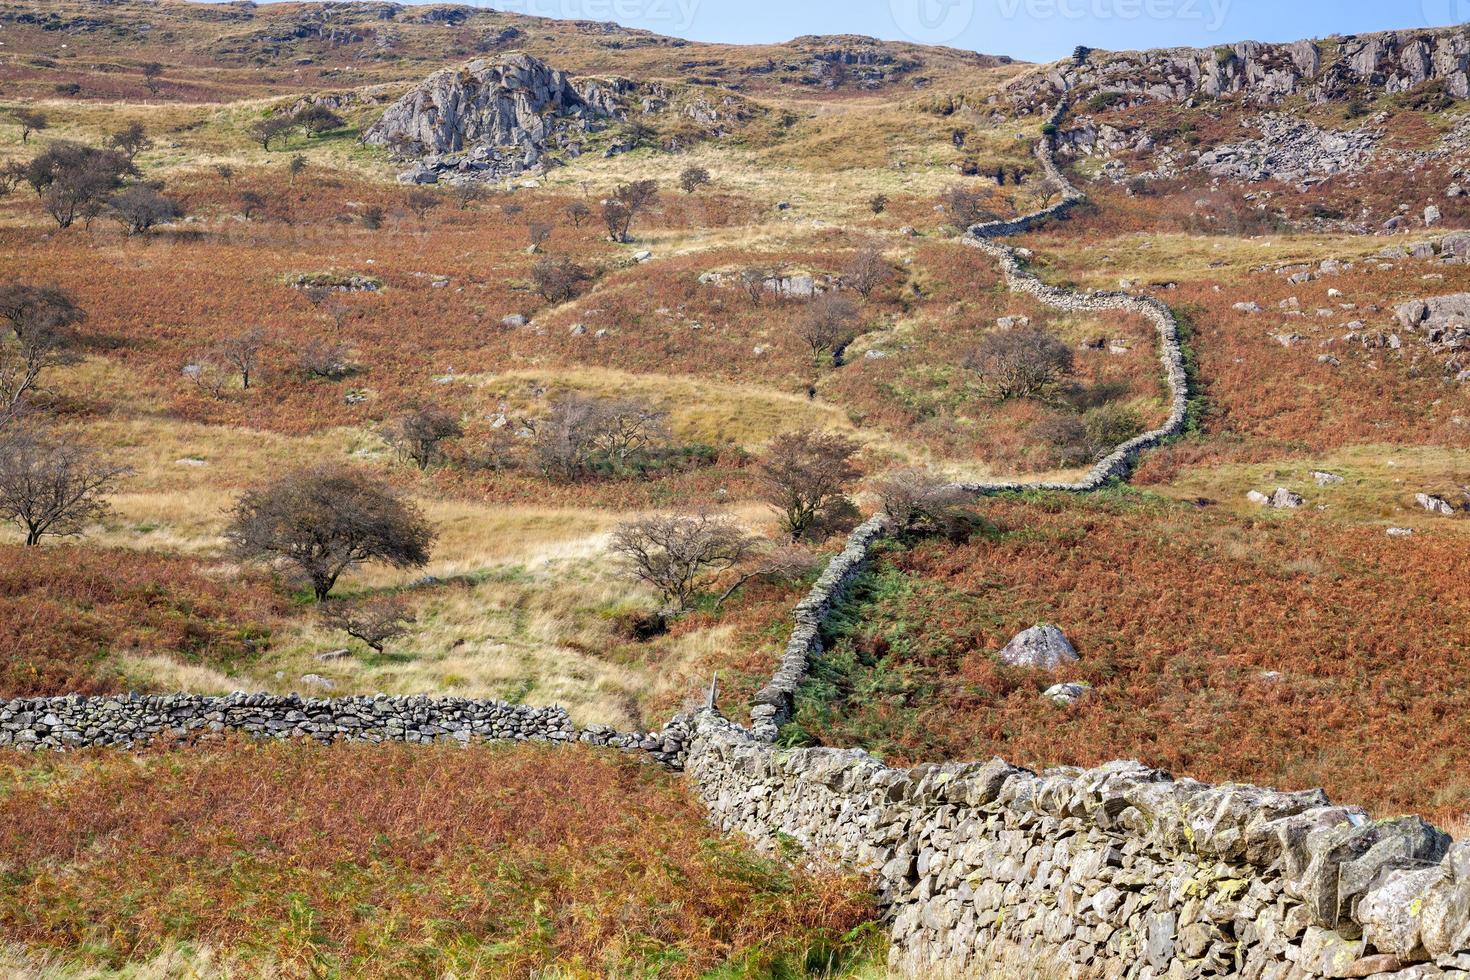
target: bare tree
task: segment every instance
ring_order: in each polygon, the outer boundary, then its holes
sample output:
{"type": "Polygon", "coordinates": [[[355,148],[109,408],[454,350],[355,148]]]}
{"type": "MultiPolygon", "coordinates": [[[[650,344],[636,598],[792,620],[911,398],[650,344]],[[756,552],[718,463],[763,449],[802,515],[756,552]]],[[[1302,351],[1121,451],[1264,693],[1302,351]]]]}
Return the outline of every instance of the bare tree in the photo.
{"type": "Polygon", "coordinates": [[[287,165],[290,186],[294,187],[295,179],[307,169],[308,162],[305,156],[301,154],[297,154],[292,156],[287,165]]]}
{"type": "Polygon", "coordinates": [[[548,302],[561,303],[573,298],[581,292],[583,287],[592,277],[586,269],[567,258],[557,256],[545,258],[537,262],[532,268],[532,280],[538,293],[548,302]]]}
{"type": "Polygon", "coordinates": [[[230,386],[232,371],[218,359],[216,352],[210,351],[194,357],[182,368],[182,373],[201,391],[216,399],[223,399],[230,386]]]}
{"type": "Polygon", "coordinates": [[[777,514],[782,529],[793,542],[835,529],[853,514],[854,508],[846,493],[862,473],[852,461],[859,448],[858,443],[838,434],[799,431],[779,436],[773,440],[759,466],[758,478],[760,495],[777,514]]]}
{"type": "Polygon", "coordinates": [[[749,267],[740,271],[738,278],[739,284],[753,306],[759,306],[766,297],[774,292],[779,294],[779,287],[783,278],[784,270],[776,267],[749,267]]]}
{"type": "Polygon", "coordinates": [[[87,526],[103,518],[111,509],[102,497],[113,489],[126,469],[106,462],[86,448],[69,444],[58,433],[21,429],[0,441],[0,520],[18,525],[26,535],[26,546],[37,546],[45,536],[79,536],[87,526]]]}
{"type": "Polygon", "coordinates": [[[440,206],[443,202],[443,198],[439,193],[423,188],[415,188],[407,193],[405,200],[405,205],[422,220],[426,219],[429,212],[440,206]]]}
{"type": "Polygon", "coordinates": [[[880,247],[875,244],[869,244],[860,250],[849,263],[843,274],[843,282],[866,300],[875,292],[893,279],[893,268],[884,256],[880,247]]]}
{"type": "Polygon", "coordinates": [[[442,443],[464,435],[458,416],[436,406],[416,406],[395,420],[388,428],[387,438],[403,460],[411,462],[424,472],[442,456],[442,443]]]}
{"type": "Polygon", "coordinates": [[[602,431],[598,439],[598,445],[616,464],[625,464],[634,456],[668,445],[671,439],[668,413],[636,398],[610,399],[601,401],[602,431]]]}
{"type": "Polygon", "coordinates": [[[217,174],[225,183],[227,187],[232,187],[236,176],[236,172],[234,168],[227,164],[217,164],[214,168],[217,174]]]}
{"type": "Polygon", "coordinates": [[[315,103],[303,108],[291,118],[292,124],[300,128],[308,139],[345,126],[345,121],[332,110],[323,105],[315,103]]]}
{"type": "Polygon", "coordinates": [[[967,228],[996,218],[995,213],[988,208],[989,198],[981,189],[960,184],[955,184],[947,188],[942,197],[943,204],[954,223],[962,228],[967,228]]]}
{"type": "Polygon", "coordinates": [[[825,352],[836,353],[850,343],[856,334],[859,315],[858,307],[850,298],[839,293],[826,293],[811,300],[798,318],[795,327],[798,337],[810,347],[813,355],[825,352]]]}
{"type": "Polygon", "coordinates": [[[626,564],[633,575],[658,590],[663,601],[679,612],[686,610],[701,581],[707,576],[734,567],[750,552],[752,538],[730,518],[705,512],[686,514],[652,516],[621,524],[614,530],[611,548],[626,564]]]}
{"type": "Polygon", "coordinates": [[[415,568],[427,564],[434,533],[419,510],[366,475],[343,467],[323,466],[297,471],[270,485],[248,491],[233,505],[225,535],[237,556],[244,560],[286,564],[307,579],[318,601],[325,600],[341,574],[352,567],[370,562],[381,562],[395,568],[415,568]]]}
{"type": "Polygon", "coordinates": [[[659,192],[657,182],[652,180],[642,180],[618,186],[614,193],[603,205],[603,219],[612,240],[618,242],[627,242],[632,225],[639,215],[656,202],[659,192]]]}
{"type": "Polygon", "coordinates": [[[132,121],[120,131],[114,133],[108,137],[107,146],[125,155],[129,162],[133,161],[138,153],[153,147],[153,140],[148,137],[142,123],[137,121],[132,121]]]}
{"type": "Polygon", "coordinates": [[[22,143],[27,144],[31,133],[46,130],[49,126],[49,118],[45,113],[38,110],[19,108],[11,111],[10,115],[15,124],[21,127],[22,143]]]}
{"type": "Polygon", "coordinates": [[[533,250],[539,251],[551,238],[555,228],[547,222],[532,221],[527,225],[527,234],[533,250]]]}
{"type": "Polygon", "coordinates": [[[342,632],[365,643],[374,651],[382,654],[387,643],[406,635],[417,620],[405,600],[397,596],[381,596],[359,602],[350,603],[340,600],[331,600],[323,604],[321,611],[322,623],[328,628],[342,632]]]}
{"type": "Polygon", "coordinates": [[[240,376],[242,390],[250,390],[252,378],[259,370],[262,354],[268,339],[266,333],[261,328],[251,328],[237,335],[225,339],[216,347],[216,355],[221,362],[240,376]]]}
{"type": "Polygon", "coordinates": [[[121,225],[128,236],[148,234],[155,225],[175,221],[184,215],[183,209],[174,199],[167,197],[151,186],[141,184],[127,188],[111,197],[107,203],[108,212],[121,225]]]}
{"type": "Polygon", "coordinates": [[[262,195],[255,191],[247,190],[241,192],[239,200],[241,215],[247,221],[251,220],[258,214],[266,210],[267,202],[262,195]]]}
{"type": "Polygon", "coordinates": [[[567,205],[566,211],[569,218],[575,227],[580,228],[585,221],[591,216],[591,208],[583,201],[579,200],[575,200],[567,205]]]}
{"type": "Polygon", "coordinates": [[[870,210],[875,216],[880,215],[886,211],[890,202],[887,196],[881,193],[873,196],[867,202],[870,210]]]}
{"type": "Polygon", "coordinates": [[[42,287],[17,282],[0,285],[0,324],[7,328],[0,332],[0,432],[22,415],[29,397],[35,391],[43,371],[75,360],[75,326],[84,320],[86,315],[77,305],[69,293],[52,287],[42,287]]]}
{"type": "Polygon", "coordinates": [[[344,377],[352,372],[350,346],[344,342],[315,337],[303,345],[298,355],[297,364],[302,373],[310,377],[334,380],[344,377]]]}
{"type": "Polygon", "coordinates": [[[966,366],[980,374],[983,382],[995,398],[1002,400],[1014,398],[1037,398],[1049,394],[1073,369],[1074,359],[1070,347],[1037,326],[989,332],[966,359],[966,366]]]}
{"type": "Polygon", "coordinates": [[[470,181],[461,181],[453,186],[452,192],[460,211],[466,211],[476,204],[484,200],[487,195],[484,187],[480,184],[470,181]]]}
{"type": "Polygon", "coordinates": [[[666,414],[637,399],[602,399],[570,392],[553,400],[547,412],[539,418],[524,420],[523,424],[531,433],[531,454],[542,474],[552,479],[567,482],[586,477],[600,458],[616,466],[625,466],[635,455],[667,445],[669,437],[666,414]]]}
{"type": "Polygon", "coordinates": [[[124,176],[137,175],[137,169],[125,155],[115,150],[98,149],[67,141],[57,141],[25,165],[25,179],[36,192],[46,210],[61,228],[69,227],[88,204],[103,201],[122,186],[124,176]]]}
{"type": "Polygon", "coordinates": [[[682,190],[687,194],[693,194],[699,187],[711,184],[713,180],[708,170],[702,167],[691,166],[684,169],[681,173],[679,180],[682,190]]]}
{"type": "Polygon", "coordinates": [[[260,145],[263,150],[270,151],[272,143],[284,138],[294,125],[290,119],[283,116],[272,116],[256,121],[250,128],[249,133],[252,139],[260,145]]]}
{"type": "Polygon", "coordinates": [[[969,497],[952,484],[922,470],[906,469],[890,473],[875,482],[872,487],[880,500],[884,511],[898,532],[910,532],[922,529],[949,537],[969,527],[975,518],[967,508],[969,497]]]}
{"type": "Polygon", "coordinates": [[[160,79],[164,71],[164,66],[158,62],[148,62],[143,65],[141,69],[144,80],[144,85],[151,94],[157,95],[161,87],[160,79]]]}

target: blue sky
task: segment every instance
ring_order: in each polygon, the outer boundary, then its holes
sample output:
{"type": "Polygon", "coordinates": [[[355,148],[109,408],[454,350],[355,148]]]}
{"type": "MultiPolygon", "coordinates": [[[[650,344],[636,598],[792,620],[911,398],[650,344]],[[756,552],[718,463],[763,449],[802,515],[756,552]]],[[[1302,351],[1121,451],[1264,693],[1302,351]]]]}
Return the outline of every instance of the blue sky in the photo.
{"type": "Polygon", "coordinates": [[[1283,40],[1396,28],[1439,26],[1470,21],[1470,0],[468,0],[469,5],[543,15],[607,20],[691,39],[740,43],[775,42],[810,33],[862,33],[890,39],[936,43],[1038,61],[1060,58],[1080,44],[1112,50],[1180,45],[1205,46],[1244,39],[1283,40]]]}

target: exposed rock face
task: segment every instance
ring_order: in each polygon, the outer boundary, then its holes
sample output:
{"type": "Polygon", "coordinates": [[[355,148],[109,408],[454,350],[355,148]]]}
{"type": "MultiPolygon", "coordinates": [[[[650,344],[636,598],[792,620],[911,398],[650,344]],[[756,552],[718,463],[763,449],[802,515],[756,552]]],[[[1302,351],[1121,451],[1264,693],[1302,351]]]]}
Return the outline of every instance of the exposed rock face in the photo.
{"type": "Polygon", "coordinates": [[[1250,182],[1272,179],[1301,183],[1322,180],[1335,175],[1360,170],[1373,159],[1376,147],[1382,135],[1381,131],[1365,128],[1341,131],[1323,129],[1308,121],[1284,114],[1271,113],[1260,117],[1260,138],[1216,147],[1200,156],[1197,165],[1212,176],[1250,182]]]}
{"type": "Polygon", "coordinates": [[[999,659],[1008,666],[1053,670],[1064,665],[1077,662],[1079,658],[1075,649],[1060,628],[1050,624],[1043,624],[1024,631],[1011,640],[999,653],[999,659]]]}
{"type": "Polygon", "coordinates": [[[1449,96],[1470,98],[1470,38],[1459,27],[1350,36],[1340,39],[1331,61],[1324,61],[1322,45],[1306,40],[1288,44],[1267,44],[1250,41],[1214,48],[1182,48],[1112,54],[1093,52],[1081,66],[1068,61],[1022,77],[1011,86],[1011,100],[1016,105],[1036,106],[1075,91],[1118,92],[1141,100],[1183,102],[1193,99],[1238,96],[1253,104],[1275,105],[1292,96],[1303,95],[1313,102],[1341,101],[1355,96],[1363,89],[1392,93],[1408,91],[1432,82],[1442,83],[1449,96]]]}
{"type": "Polygon", "coordinates": [[[481,60],[437,72],[391,106],[363,137],[368,144],[388,146],[403,155],[424,155],[426,169],[440,173],[453,172],[465,175],[510,176],[535,165],[550,148],[574,148],[580,137],[619,115],[619,83],[574,82],[565,74],[526,54],[515,54],[496,62],[481,60]]]}

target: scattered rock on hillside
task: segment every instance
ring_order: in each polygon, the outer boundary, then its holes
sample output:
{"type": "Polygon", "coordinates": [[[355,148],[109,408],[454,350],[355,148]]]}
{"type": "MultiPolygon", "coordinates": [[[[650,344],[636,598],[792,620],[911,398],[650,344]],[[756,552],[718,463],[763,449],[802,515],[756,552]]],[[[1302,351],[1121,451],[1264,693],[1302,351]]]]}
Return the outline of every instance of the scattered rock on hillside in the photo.
{"type": "Polygon", "coordinates": [[[309,688],[313,688],[323,690],[332,690],[336,688],[335,682],[316,674],[309,674],[301,676],[300,683],[309,688]]]}
{"type": "Polygon", "coordinates": [[[1441,496],[1422,493],[1417,493],[1415,499],[1419,506],[1429,512],[1452,517],[1456,512],[1454,507],[1441,496]]]}
{"type": "Polygon", "coordinates": [[[1402,528],[1392,527],[1387,529],[1387,534],[1392,537],[1411,537],[1414,533],[1413,529],[1409,528],[1402,528]]]}
{"type": "Polygon", "coordinates": [[[1022,632],[1012,639],[999,653],[1000,661],[1009,666],[1049,670],[1054,670],[1065,664],[1074,663],[1080,659],[1072,644],[1057,626],[1049,624],[1041,624],[1022,632]]]}
{"type": "Polygon", "coordinates": [[[315,661],[324,663],[335,662],[350,659],[352,655],[350,650],[346,649],[339,649],[326,652],[316,655],[315,661]]]}
{"type": "Polygon", "coordinates": [[[1249,491],[1246,498],[1257,505],[1278,509],[1298,509],[1304,506],[1307,501],[1299,494],[1286,488],[1278,488],[1273,494],[1269,496],[1259,491],[1249,491]]]}
{"type": "Polygon", "coordinates": [[[1325,487],[1342,484],[1346,481],[1343,477],[1326,471],[1313,471],[1311,475],[1319,487],[1325,487]]]}
{"type": "Polygon", "coordinates": [[[1340,131],[1323,129],[1308,121],[1291,115],[1274,113],[1262,116],[1258,125],[1262,138],[1222,145],[1201,155],[1196,165],[1214,177],[1253,182],[1275,179],[1292,183],[1315,183],[1332,176],[1359,171],[1373,159],[1383,131],[1364,128],[1340,131]]]}
{"type": "Polygon", "coordinates": [[[1043,696],[1061,706],[1069,706],[1086,698],[1091,692],[1091,686],[1083,683],[1067,683],[1053,686],[1044,692],[1043,696]]]}

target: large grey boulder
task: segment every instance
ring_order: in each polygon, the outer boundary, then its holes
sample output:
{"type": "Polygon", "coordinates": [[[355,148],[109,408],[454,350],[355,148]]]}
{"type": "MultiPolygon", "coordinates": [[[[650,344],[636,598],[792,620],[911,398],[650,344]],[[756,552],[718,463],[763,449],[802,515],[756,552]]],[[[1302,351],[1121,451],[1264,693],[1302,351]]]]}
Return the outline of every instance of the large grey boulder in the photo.
{"type": "Polygon", "coordinates": [[[533,165],[553,143],[591,130],[598,121],[618,116],[617,83],[574,82],[564,73],[529,55],[516,53],[497,61],[481,60],[438,71],[392,105],[363,135],[364,143],[392,147],[401,152],[430,158],[430,162],[404,176],[408,182],[428,182],[427,173],[445,171],[502,176],[518,173],[533,165]]]}
{"type": "Polygon", "coordinates": [[[1077,662],[1080,658],[1072,644],[1058,627],[1050,624],[1041,624],[1022,632],[1012,639],[999,653],[1000,661],[1009,666],[1048,670],[1054,670],[1063,665],[1077,662]]]}

